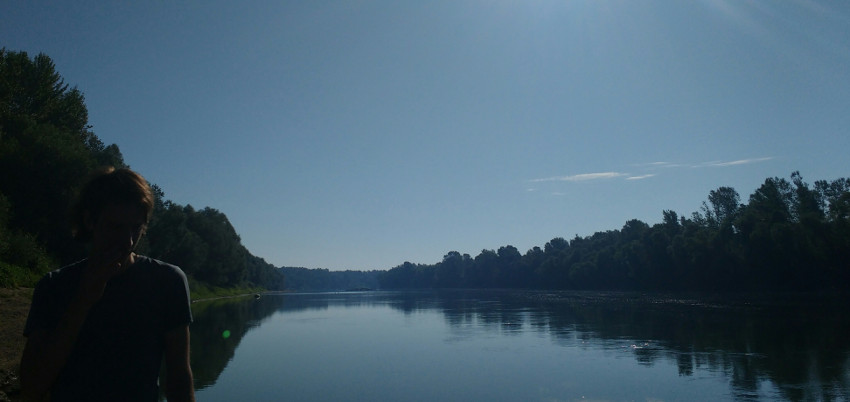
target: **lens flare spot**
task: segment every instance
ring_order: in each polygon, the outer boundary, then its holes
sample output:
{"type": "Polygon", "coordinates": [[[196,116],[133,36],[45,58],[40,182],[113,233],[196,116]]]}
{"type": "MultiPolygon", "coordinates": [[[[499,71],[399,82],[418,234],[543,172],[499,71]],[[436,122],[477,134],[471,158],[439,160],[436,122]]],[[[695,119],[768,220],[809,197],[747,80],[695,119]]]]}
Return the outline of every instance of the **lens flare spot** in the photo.
{"type": "Polygon", "coordinates": [[[228,339],[230,337],[231,333],[229,330],[224,330],[222,334],[222,336],[224,339],[228,339]]]}

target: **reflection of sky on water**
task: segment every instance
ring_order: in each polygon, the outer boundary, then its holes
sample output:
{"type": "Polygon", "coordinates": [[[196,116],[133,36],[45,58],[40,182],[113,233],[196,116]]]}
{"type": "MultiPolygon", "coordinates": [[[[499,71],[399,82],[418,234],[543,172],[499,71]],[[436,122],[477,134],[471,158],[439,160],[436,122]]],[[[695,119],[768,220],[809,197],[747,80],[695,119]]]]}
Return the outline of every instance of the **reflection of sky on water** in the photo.
{"type": "MultiPolygon", "coordinates": [[[[778,311],[769,304],[733,301],[728,303],[682,298],[647,298],[634,295],[452,291],[448,292],[329,294],[267,296],[253,302],[253,311],[266,315],[252,317],[244,322],[261,323],[260,328],[238,334],[232,358],[221,367],[203,400],[227,400],[226,394],[244,400],[247,392],[261,400],[277,392],[289,398],[306,397],[310,400],[352,400],[351,392],[367,400],[462,400],[461,395],[479,401],[484,394],[491,400],[564,400],[595,395],[613,400],[657,397],[663,400],[689,399],[685,395],[713,396],[725,399],[762,400],[847,398],[850,385],[848,378],[848,341],[837,335],[848,326],[829,314],[811,315],[808,309],[791,309],[780,303],[778,311]],[[832,332],[832,338],[825,343],[815,341],[832,332]],[[808,326],[799,327],[801,316],[808,326]]],[[[193,345],[193,368],[195,354],[209,354],[193,345]]],[[[193,327],[193,341],[202,332],[193,327]]],[[[197,316],[200,327],[205,317],[197,316]]]]}

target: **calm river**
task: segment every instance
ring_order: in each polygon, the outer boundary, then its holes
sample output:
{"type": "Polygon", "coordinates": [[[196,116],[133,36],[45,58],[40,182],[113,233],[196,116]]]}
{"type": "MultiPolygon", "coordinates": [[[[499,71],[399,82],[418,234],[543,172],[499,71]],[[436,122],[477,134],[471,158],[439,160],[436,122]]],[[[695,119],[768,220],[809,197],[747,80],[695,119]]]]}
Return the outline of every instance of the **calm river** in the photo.
{"type": "Polygon", "coordinates": [[[845,299],[810,297],[715,298],[607,293],[493,291],[448,291],[287,294],[194,303],[195,322],[192,326],[192,360],[198,401],[597,401],[850,400],[850,312],[845,299]]]}

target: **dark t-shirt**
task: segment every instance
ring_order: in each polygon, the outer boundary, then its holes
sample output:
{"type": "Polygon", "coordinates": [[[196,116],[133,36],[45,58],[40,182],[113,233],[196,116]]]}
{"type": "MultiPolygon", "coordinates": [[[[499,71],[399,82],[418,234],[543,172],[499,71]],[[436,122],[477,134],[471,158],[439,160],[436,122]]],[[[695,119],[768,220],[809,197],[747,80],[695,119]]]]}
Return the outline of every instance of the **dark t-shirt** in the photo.
{"type": "MultiPolygon", "coordinates": [[[[158,377],[164,351],[164,335],[167,331],[189,324],[192,320],[188,287],[185,275],[178,267],[142,256],[137,256],[136,262],[125,271],[108,282],[103,296],[89,311],[73,351],[51,390],[51,398],[55,401],[92,401],[96,400],[125,401],[158,401],[158,377]]],[[[25,337],[35,330],[51,330],[55,328],[77,290],[86,260],[49,273],[37,284],[24,332],[25,337]]]]}

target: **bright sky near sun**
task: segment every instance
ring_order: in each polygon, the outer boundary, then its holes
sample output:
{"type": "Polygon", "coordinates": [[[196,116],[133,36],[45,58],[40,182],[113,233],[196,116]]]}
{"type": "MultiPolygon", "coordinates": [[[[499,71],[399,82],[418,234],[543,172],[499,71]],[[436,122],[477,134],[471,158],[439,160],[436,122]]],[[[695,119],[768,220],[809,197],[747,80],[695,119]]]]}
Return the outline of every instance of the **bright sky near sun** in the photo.
{"type": "Polygon", "coordinates": [[[117,143],[129,165],[165,191],[167,199],[199,208],[210,206],[226,214],[250,251],[275,265],[333,269],[388,269],[405,262],[436,264],[449,250],[472,255],[511,244],[523,252],[557,237],[571,238],[619,228],[631,218],[655,225],[667,209],[689,217],[716,187],[732,186],[744,201],[767,177],[785,177],[798,169],[807,182],[850,176],[850,2],[795,0],[708,1],[502,0],[398,1],[97,1],[5,1],[0,4],[0,47],[51,56],[64,80],[84,92],[93,130],[106,144],[117,143]]]}

